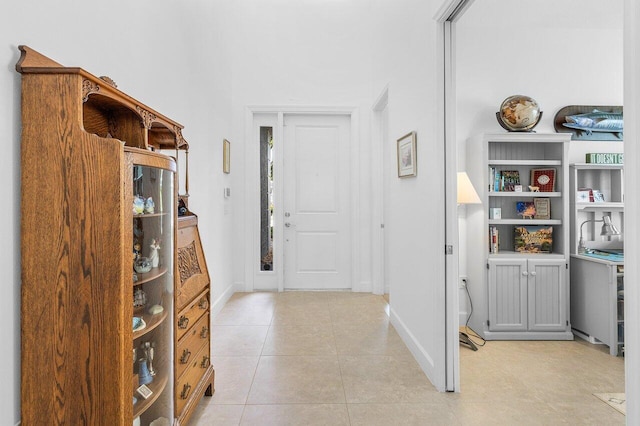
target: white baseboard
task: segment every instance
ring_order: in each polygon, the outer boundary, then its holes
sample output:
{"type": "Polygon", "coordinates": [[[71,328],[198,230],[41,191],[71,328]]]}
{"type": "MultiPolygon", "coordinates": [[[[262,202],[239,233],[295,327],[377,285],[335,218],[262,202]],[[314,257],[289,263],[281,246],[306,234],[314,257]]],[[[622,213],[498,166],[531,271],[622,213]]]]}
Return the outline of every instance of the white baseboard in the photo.
{"type": "Polygon", "coordinates": [[[373,291],[372,281],[361,281],[360,283],[352,287],[352,292],[361,292],[372,293],[373,291]]]}
{"type": "Polygon", "coordinates": [[[445,392],[444,382],[441,387],[434,382],[435,373],[435,368],[433,359],[425,349],[420,344],[412,333],[408,329],[402,320],[398,316],[391,306],[390,308],[390,321],[403,341],[407,346],[423,371],[432,384],[434,385],[439,392],[445,392]]]}
{"type": "Polygon", "coordinates": [[[234,293],[238,292],[239,285],[237,283],[227,287],[227,288],[216,300],[212,301],[211,306],[211,318],[213,319],[222,309],[226,303],[231,297],[234,293]]]}

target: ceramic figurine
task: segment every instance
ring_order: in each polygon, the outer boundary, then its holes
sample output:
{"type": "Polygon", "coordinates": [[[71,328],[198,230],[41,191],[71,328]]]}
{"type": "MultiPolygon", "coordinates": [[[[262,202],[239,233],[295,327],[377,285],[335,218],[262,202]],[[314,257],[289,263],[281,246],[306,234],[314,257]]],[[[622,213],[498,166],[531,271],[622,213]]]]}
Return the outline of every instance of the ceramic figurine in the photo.
{"type": "Polygon", "coordinates": [[[143,198],[137,194],[134,198],[133,205],[133,213],[136,214],[141,214],[144,212],[145,208],[145,203],[144,198],[143,198]]]}
{"type": "Polygon", "coordinates": [[[155,204],[152,198],[153,197],[148,197],[145,202],[144,205],[144,212],[147,213],[154,213],[155,208],[155,204]]]}
{"type": "Polygon", "coordinates": [[[133,247],[133,257],[134,263],[141,255],[141,244],[137,241],[135,241],[133,247]]]}
{"type": "Polygon", "coordinates": [[[133,331],[138,331],[143,329],[146,328],[146,324],[144,320],[140,317],[133,317],[133,322],[132,320],[133,327],[133,331]]]}
{"type": "Polygon", "coordinates": [[[154,239],[153,239],[149,249],[151,249],[149,257],[151,264],[153,268],[157,268],[159,265],[159,255],[158,250],[161,248],[158,240],[154,239]]]}
{"type": "Polygon", "coordinates": [[[148,258],[144,257],[140,257],[135,261],[134,266],[134,268],[137,273],[145,273],[149,272],[152,268],[151,262],[148,258]]]}
{"type": "Polygon", "coordinates": [[[163,312],[164,308],[160,305],[156,304],[151,306],[148,311],[150,315],[155,315],[160,313],[163,312]]]}
{"type": "Polygon", "coordinates": [[[155,348],[155,343],[151,342],[145,342],[144,345],[144,349],[145,355],[148,361],[148,367],[149,373],[151,376],[155,376],[156,372],[153,367],[153,363],[155,348]]]}
{"type": "Polygon", "coordinates": [[[153,381],[153,377],[150,373],[148,368],[147,361],[145,358],[140,358],[139,361],[139,385],[145,385],[150,383],[153,381]]]}
{"type": "Polygon", "coordinates": [[[143,289],[139,288],[135,290],[134,295],[134,302],[133,304],[134,308],[143,307],[145,306],[147,302],[147,298],[146,294],[143,289]]]}

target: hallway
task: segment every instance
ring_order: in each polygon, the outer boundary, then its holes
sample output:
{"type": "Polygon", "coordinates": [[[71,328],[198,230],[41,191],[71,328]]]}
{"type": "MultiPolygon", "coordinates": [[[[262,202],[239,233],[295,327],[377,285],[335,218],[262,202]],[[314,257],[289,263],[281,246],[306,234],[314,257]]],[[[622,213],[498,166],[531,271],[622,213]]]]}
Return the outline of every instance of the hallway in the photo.
{"type": "Polygon", "coordinates": [[[383,297],[365,293],[337,292],[235,293],[212,323],[212,360],[216,370],[215,395],[204,398],[192,419],[194,425],[413,425],[609,424],[624,424],[624,416],[594,397],[593,392],[624,392],[624,359],[609,356],[605,351],[579,340],[572,342],[490,342],[476,353],[461,346],[462,394],[436,392],[388,321],[388,304],[383,297]]]}

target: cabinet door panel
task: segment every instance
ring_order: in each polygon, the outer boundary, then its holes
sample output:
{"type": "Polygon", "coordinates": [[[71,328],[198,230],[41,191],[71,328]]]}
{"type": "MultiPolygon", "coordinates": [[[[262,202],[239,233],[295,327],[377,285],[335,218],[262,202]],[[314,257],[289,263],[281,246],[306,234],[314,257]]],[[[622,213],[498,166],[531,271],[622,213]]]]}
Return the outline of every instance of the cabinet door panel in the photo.
{"type": "Polygon", "coordinates": [[[536,331],[565,331],[567,319],[566,286],[566,265],[564,260],[529,260],[528,265],[529,275],[528,296],[529,330],[536,331]]]}
{"type": "Polygon", "coordinates": [[[527,331],[527,297],[526,260],[512,259],[489,261],[489,331],[527,331]]]}

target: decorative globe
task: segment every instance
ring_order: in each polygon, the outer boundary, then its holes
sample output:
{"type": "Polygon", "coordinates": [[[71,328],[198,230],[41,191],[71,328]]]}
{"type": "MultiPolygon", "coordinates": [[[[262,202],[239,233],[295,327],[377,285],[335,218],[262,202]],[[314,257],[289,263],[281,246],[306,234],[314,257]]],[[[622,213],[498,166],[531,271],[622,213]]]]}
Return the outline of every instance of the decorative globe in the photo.
{"type": "Polygon", "coordinates": [[[505,130],[513,132],[530,132],[539,122],[542,116],[542,112],[537,102],[533,99],[527,96],[519,95],[515,95],[507,98],[503,101],[500,107],[500,111],[495,114],[499,123],[505,130]]]}

